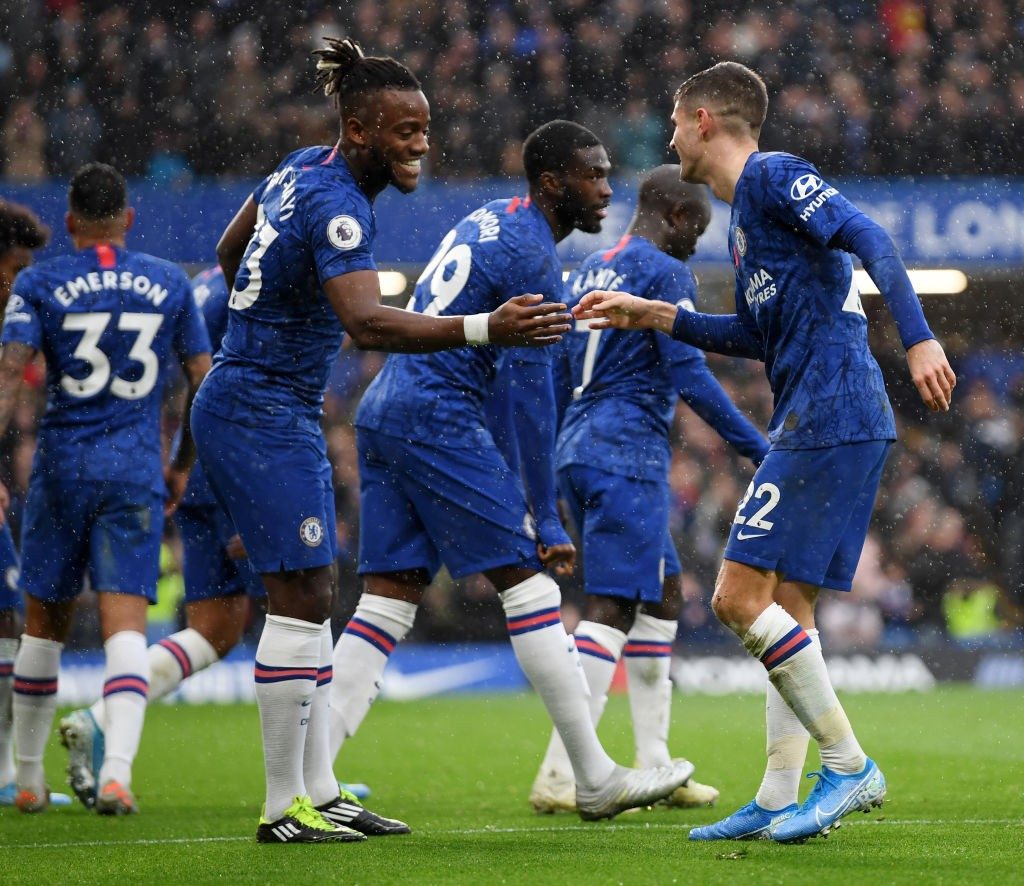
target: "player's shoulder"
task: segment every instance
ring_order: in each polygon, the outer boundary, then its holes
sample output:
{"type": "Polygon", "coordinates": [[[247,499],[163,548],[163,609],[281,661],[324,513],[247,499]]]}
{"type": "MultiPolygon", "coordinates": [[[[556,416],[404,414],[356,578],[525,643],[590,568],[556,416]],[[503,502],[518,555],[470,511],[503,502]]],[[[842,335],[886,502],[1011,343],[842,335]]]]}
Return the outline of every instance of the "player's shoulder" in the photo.
{"type": "Polygon", "coordinates": [[[219,264],[198,272],[191,281],[193,288],[204,286],[214,288],[222,286],[226,288],[226,282],[223,271],[219,264]]]}
{"type": "Polygon", "coordinates": [[[192,284],[187,274],[177,263],[145,252],[130,250],[126,250],[124,254],[124,262],[133,272],[137,273],[141,270],[153,274],[158,274],[177,284],[181,284],[190,289],[192,284]]]}
{"type": "Polygon", "coordinates": [[[811,162],[800,156],[784,152],[761,152],[752,157],[752,163],[758,175],[758,187],[751,190],[755,193],[768,194],[779,194],[794,200],[800,200],[821,186],[823,181],[820,172],[811,162]]]}
{"type": "Polygon", "coordinates": [[[201,307],[212,297],[228,297],[228,289],[222,268],[218,265],[213,267],[205,269],[194,276],[191,281],[192,292],[197,304],[201,307]]]}
{"type": "Polygon", "coordinates": [[[76,261],[77,255],[73,253],[64,253],[35,262],[30,266],[20,271],[13,282],[12,290],[23,296],[30,294],[36,290],[51,285],[54,280],[62,280],[81,272],[76,261]]]}

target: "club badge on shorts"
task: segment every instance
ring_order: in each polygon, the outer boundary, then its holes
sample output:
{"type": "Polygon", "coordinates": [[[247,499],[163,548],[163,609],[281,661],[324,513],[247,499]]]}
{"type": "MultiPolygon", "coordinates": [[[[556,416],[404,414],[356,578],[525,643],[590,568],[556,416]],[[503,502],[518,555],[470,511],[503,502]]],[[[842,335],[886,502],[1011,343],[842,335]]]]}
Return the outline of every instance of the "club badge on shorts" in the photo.
{"type": "Polygon", "coordinates": [[[320,519],[316,517],[309,517],[302,522],[299,529],[300,538],[304,544],[310,547],[317,547],[322,543],[324,532],[322,523],[320,519]]]}

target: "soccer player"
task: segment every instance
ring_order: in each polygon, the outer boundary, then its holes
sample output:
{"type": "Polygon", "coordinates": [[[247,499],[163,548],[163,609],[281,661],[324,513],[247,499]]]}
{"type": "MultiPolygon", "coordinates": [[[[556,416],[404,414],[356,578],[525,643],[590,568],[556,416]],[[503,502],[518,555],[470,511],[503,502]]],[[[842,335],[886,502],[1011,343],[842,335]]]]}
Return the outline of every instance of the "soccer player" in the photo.
{"type": "MultiPolygon", "coordinates": [[[[668,737],[672,691],[669,670],[682,596],[681,567],[669,529],[669,431],[678,396],[744,455],[758,465],[768,450],[767,441],[739,411],[711,373],[700,350],[651,331],[640,334],[587,328],[585,321],[559,346],[565,378],[561,388],[572,393],[559,431],[556,461],[559,489],[582,539],[586,601],[585,619],[576,627],[575,640],[590,689],[589,707],[595,726],[600,719],[619,659],[624,657],[639,767],[669,766],[668,737]]],[[[681,182],[676,165],[654,169],[641,183],[637,208],[628,230],[616,246],[590,255],[570,277],[568,302],[572,307],[589,289],[627,290],[692,311],[697,299],[696,281],[685,263],[712,217],[706,188],[681,182]]],[[[555,731],[531,791],[530,803],[538,813],[575,810],[575,784],[562,740],[555,731]]],[[[713,805],[719,791],[691,780],[667,798],[665,804],[680,807],[713,805]]]]}
{"type": "MultiPolygon", "coordinates": [[[[264,595],[261,583],[248,566],[230,519],[214,500],[200,465],[196,465],[189,476],[188,486],[173,517],[181,534],[184,556],[185,603],[188,626],[148,647],[149,675],[148,699],[150,703],[170,693],[185,679],[221,659],[239,642],[248,612],[247,594],[260,599],[264,595]]],[[[60,722],[61,739],[69,751],[68,782],[81,801],[90,809],[95,805],[98,768],[103,758],[106,703],[102,697],[88,709],[74,711],[60,722]]],[[[228,290],[219,266],[200,273],[192,283],[192,294],[201,312],[211,341],[216,348],[223,336],[227,318],[228,290]]]]}
{"type": "MultiPolygon", "coordinates": [[[[372,200],[390,184],[405,194],[416,188],[428,146],[429,107],[414,74],[392,58],[365,57],[357,43],[330,39],[318,53],[319,81],[340,110],[340,139],[334,147],[310,147],[291,154],[256,188],[224,232],[216,252],[232,292],[227,330],[213,368],[197,396],[193,410],[193,427],[201,460],[217,500],[228,512],[268,594],[268,614],[256,654],[255,689],[260,713],[266,778],[265,805],[256,840],[280,843],[341,842],[365,838],[347,825],[362,810],[340,795],[329,756],[327,712],[333,642],[328,619],[336,580],[337,545],[331,471],[319,422],[326,380],[346,331],[361,349],[427,351],[479,342],[522,345],[555,343],[568,326],[563,304],[542,304],[541,296],[519,295],[490,313],[464,317],[431,317],[382,305],[372,250],[375,230],[372,200]]],[[[401,822],[389,821],[387,833],[409,832],[401,822]]]]}
{"type": "Polygon", "coordinates": [[[125,248],[126,234],[134,219],[123,177],[109,165],[90,163],[78,171],[70,184],[67,226],[76,251],[24,270],[15,281],[4,324],[0,362],[0,433],[8,427],[26,364],[41,350],[46,359],[48,404],[40,426],[23,527],[21,585],[26,594],[26,625],[14,667],[14,726],[17,761],[17,807],[25,812],[42,811],[49,802],[42,759],[56,704],[58,665],[86,569],[97,594],[106,661],[104,689],[106,745],[95,806],[100,814],[124,814],[138,811],[131,787],[131,768],[141,735],[150,675],[145,636],[146,609],[155,598],[165,506],[171,512],[182,496],[194,451],[185,418],[182,447],[164,477],[161,465],[160,407],[166,377],[161,368],[175,355],[185,371],[191,397],[210,366],[209,341],[186,275],[176,265],[125,248]]]}
{"type": "Polygon", "coordinates": [[[768,432],[771,448],[738,506],[712,603],[716,615],[766,667],[769,679],[767,704],[768,766],[755,800],[720,822],[690,831],[691,840],[771,838],[784,843],[828,833],[846,814],[882,804],[887,785],[878,765],[866,756],[831,685],[814,629],[814,604],[821,588],[847,592],[862,548],[886,454],[897,434],[880,370],[867,345],[867,322],[854,281],[849,253],[857,255],[883,295],[897,325],[913,380],[923,401],[932,411],[948,410],[956,378],[929,327],[896,248],[884,230],[853,206],[806,161],[787,153],[760,153],[757,142],[767,109],[767,93],[760,76],[738,63],[722,62],[686,80],[675,95],[673,147],[679,155],[683,180],[709,184],[716,196],[732,205],[728,240],[736,276],[736,314],[718,316],[696,313],[626,294],[596,291],[585,296],[575,310],[577,318],[602,317],[597,325],[658,330],[704,349],[764,361],[776,404],[768,432]],[[799,808],[796,802],[809,734],[818,742],[822,763],[813,791],[799,808]]]}
{"type": "MultiPolygon", "coordinates": [[[[587,706],[585,686],[572,643],[560,621],[560,589],[544,568],[570,572],[576,553],[558,518],[554,474],[555,408],[549,352],[518,350],[506,352],[481,344],[431,356],[391,355],[365,394],[356,415],[361,491],[360,573],[365,576],[365,590],[334,652],[335,681],[331,691],[331,746],[334,754],[359,726],[378,691],[389,654],[410,629],[423,593],[443,562],[454,578],[483,572],[500,594],[515,655],[564,739],[576,778],[579,814],[587,819],[604,818],[666,796],[690,776],[693,766],[685,762],[661,769],[637,771],[617,766],[599,743],[587,706]],[[500,451],[487,427],[484,403],[500,362],[509,376],[518,452],[528,494],[500,451]]],[[[556,300],[564,292],[556,244],[575,229],[599,232],[612,191],[607,180],[610,165],[604,147],[589,129],[558,119],[535,130],[523,144],[523,161],[529,186],[529,197],[493,201],[472,212],[445,236],[418,281],[410,308],[421,316],[439,317],[491,309],[510,294],[526,289],[556,300]]]]}
{"type": "MultiPolygon", "coordinates": [[[[184,557],[183,565],[187,627],[148,647],[150,674],[148,699],[152,702],[174,691],[183,681],[225,657],[240,641],[249,613],[249,599],[264,600],[265,592],[259,578],[245,560],[245,553],[230,518],[214,498],[201,466],[196,464],[190,474],[187,489],[173,517],[181,535],[184,557]]],[[[94,805],[96,780],[103,755],[105,736],[100,724],[105,723],[105,702],[101,696],[90,708],[74,711],[60,722],[61,739],[69,751],[68,780],[78,798],[90,808],[94,805]]],[[[227,325],[229,292],[220,266],[204,270],[192,280],[193,296],[202,313],[212,345],[218,347],[227,325]]],[[[365,810],[353,819],[355,827],[364,831],[376,827],[374,814],[365,810]]],[[[344,785],[344,790],[366,792],[365,785],[344,785]]]]}
{"type": "MultiPolygon", "coordinates": [[[[0,806],[14,805],[16,790],[12,735],[13,666],[20,633],[21,596],[18,589],[19,561],[9,526],[5,522],[0,528],[0,806]]],[[[0,312],[6,309],[14,279],[18,273],[32,263],[32,251],[43,247],[49,239],[49,230],[28,208],[0,199],[0,312]]],[[[66,794],[50,793],[51,805],[68,805],[70,799],[66,794]]]]}

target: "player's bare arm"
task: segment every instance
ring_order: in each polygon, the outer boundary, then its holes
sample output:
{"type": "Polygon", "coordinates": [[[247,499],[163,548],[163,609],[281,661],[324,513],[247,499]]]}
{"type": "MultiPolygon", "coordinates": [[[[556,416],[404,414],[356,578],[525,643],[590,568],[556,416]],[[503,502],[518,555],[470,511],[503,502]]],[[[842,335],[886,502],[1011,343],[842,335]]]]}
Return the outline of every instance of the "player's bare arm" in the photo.
{"type": "MultiPolygon", "coordinates": [[[[382,305],[377,271],[363,270],[344,274],[326,281],[324,291],[348,334],[360,349],[412,353],[425,353],[467,344],[466,318],[462,316],[437,317],[382,305]]],[[[556,343],[569,328],[569,317],[563,304],[545,303],[541,295],[522,295],[511,299],[487,316],[487,342],[508,346],[541,346],[556,343]]],[[[483,343],[483,338],[472,343],[483,343]]]]}
{"type": "MultiPolygon", "coordinates": [[[[35,349],[22,343],[10,342],[0,350],[0,436],[5,433],[16,405],[25,369],[34,357],[35,349]]],[[[4,484],[0,481],[0,527],[4,524],[10,501],[9,492],[4,484]]]]}
{"type": "Polygon", "coordinates": [[[913,382],[925,404],[932,412],[948,411],[951,403],[952,391],[956,384],[956,377],[948,362],[942,346],[934,339],[927,339],[914,345],[907,350],[906,355],[913,382]]]}
{"type": "Polygon", "coordinates": [[[196,451],[190,428],[190,418],[192,403],[200,385],[211,367],[211,357],[209,353],[201,353],[188,358],[182,363],[188,386],[188,392],[182,418],[181,437],[177,452],[165,475],[168,495],[165,505],[165,515],[170,516],[177,508],[186,490],[189,474],[196,458],[196,451]]]}
{"type": "Polygon", "coordinates": [[[257,205],[250,195],[226,228],[217,245],[216,250],[218,261],[223,271],[229,291],[233,288],[235,278],[246,249],[255,229],[257,217],[257,205]]]}
{"type": "Polygon", "coordinates": [[[675,306],[658,300],[650,300],[627,293],[595,290],[586,294],[573,309],[573,316],[578,320],[590,320],[591,328],[642,329],[651,329],[671,334],[678,310],[675,306]]]}

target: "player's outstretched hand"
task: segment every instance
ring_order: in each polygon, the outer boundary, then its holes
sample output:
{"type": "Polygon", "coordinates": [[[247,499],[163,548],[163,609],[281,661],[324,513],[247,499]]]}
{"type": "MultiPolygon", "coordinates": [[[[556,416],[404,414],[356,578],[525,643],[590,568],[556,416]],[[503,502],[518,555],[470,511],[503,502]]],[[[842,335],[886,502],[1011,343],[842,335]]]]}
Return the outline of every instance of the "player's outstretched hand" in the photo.
{"type": "Polygon", "coordinates": [[[490,343],[508,346],[543,346],[557,343],[563,334],[569,331],[571,318],[566,311],[566,304],[545,302],[542,295],[526,294],[511,298],[491,313],[488,318],[488,338],[490,343]]]}
{"type": "Polygon", "coordinates": [[[169,466],[165,471],[165,482],[167,489],[164,511],[165,517],[170,517],[177,509],[185,492],[188,482],[189,472],[174,468],[169,466]]]}
{"type": "Polygon", "coordinates": [[[537,552],[542,564],[556,575],[567,576],[572,575],[575,566],[576,552],[574,545],[570,542],[548,546],[538,543],[537,552]]]}
{"type": "Polygon", "coordinates": [[[586,294],[572,310],[573,316],[578,320],[589,320],[591,329],[611,328],[622,329],[657,329],[670,334],[677,311],[675,307],[664,302],[642,298],[627,293],[595,290],[586,294]]]}
{"type": "Polygon", "coordinates": [[[956,377],[948,362],[942,346],[934,339],[928,339],[914,345],[906,351],[906,356],[912,379],[925,405],[934,412],[948,411],[951,402],[952,390],[956,384],[956,377]]]}

